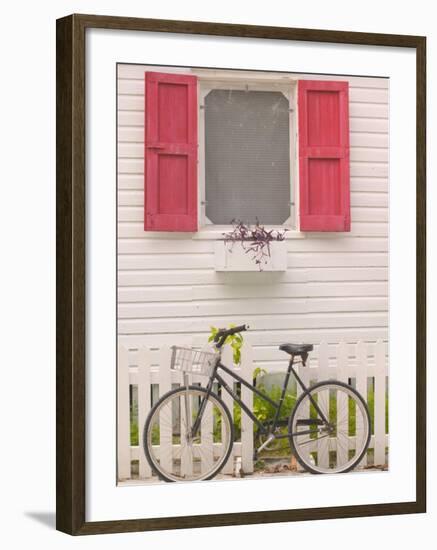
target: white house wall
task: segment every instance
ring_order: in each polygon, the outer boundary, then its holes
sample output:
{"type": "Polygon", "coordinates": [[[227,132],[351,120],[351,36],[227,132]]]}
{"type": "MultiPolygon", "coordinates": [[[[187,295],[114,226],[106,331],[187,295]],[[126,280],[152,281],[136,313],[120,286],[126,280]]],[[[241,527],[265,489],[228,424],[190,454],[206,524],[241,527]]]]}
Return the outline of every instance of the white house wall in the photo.
{"type": "MultiPolygon", "coordinates": [[[[325,342],[329,343],[388,340],[388,176],[389,82],[383,79],[335,77],[304,75],[300,78],[346,80],[350,82],[350,123],[351,233],[310,234],[287,239],[287,271],[276,273],[222,273],[214,271],[214,240],[186,234],[143,232],[144,179],[144,65],[118,65],[118,335],[131,349],[143,344],[154,346],[184,342],[200,345],[205,341],[211,325],[226,326],[232,323],[248,323],[252,330],[245,336],[255,345],[255,360],[279,365],[283,356],[274,347],[285,341],[325,342]]],[[[154,68],[168,72],[167,68],[154,68]]]]}

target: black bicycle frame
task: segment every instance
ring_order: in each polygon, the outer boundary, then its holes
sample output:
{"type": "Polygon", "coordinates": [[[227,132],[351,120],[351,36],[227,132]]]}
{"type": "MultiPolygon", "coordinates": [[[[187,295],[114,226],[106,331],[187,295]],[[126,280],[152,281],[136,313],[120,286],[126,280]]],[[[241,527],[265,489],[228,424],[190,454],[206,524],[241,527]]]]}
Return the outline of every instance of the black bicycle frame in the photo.
{"type": "MultiPolygon", "coordinates": [[[[269,430],[273,433],[276,428],[279,424],[279,418],[286,391],[291,374],[293,374],[304,394],[308,394],[311,402],[321,419],[308,419],[308,424],[328,424],[328,420],[297,373],[293,367],[295,355],[290,360],[282,389],[279,402],[274,401],[270,397],[248,382],[220,362],[216,364],[208,382],[205,395],[202,399],[199,408],[197,417],[192,428],[192,434],[196,434],[199,427],[206,403],[212,391],[214,382],[217,381],[221,386],[256,424],[262,434],[267,434],[269,430]],[[269,403],[275,408],[275,416],[272,424],[266,424],[260,421],[221,376],[217,372],[220,368],[229,375],[236,381],[240,383],[269,403]]],[[[297,433],[278,434],[275,438],[285,438],[291,435],[297,435],[297,433]]],[[[298,435],[312,434],[315,431],[310,429],[303,431],[299,431],[298,435]]]]}

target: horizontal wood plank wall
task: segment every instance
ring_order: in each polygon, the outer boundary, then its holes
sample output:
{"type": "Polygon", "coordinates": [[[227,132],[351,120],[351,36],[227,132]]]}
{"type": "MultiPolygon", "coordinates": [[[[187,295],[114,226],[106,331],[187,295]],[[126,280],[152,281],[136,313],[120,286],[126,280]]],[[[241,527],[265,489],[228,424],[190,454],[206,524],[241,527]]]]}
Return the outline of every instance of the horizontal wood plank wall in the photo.
{"type": "MultiPolygon", "coordinates": [[[[388,235],[389,83],[387,79],[309,75],[301,78],[348,80],[350,85],[351,232],[343,234],[309,234],[303,238],[287,240],[287,271],[282,273],[219,273],[214,271],[214,241],[192,238],[192,234],[147,233],[143,229],[144,73],[147,67],[136,65],[118,65],[118,321],[119,341],[132,350],[142,346],[158,347],[174,343],[204,343],[210,326],[246,323],[252,326],[246,337],[253,345],[253,360],[262,367],[283,368],[285,356],[274,347],[285,341],[327,342],[334,345],[343,340],[350,343],[388,341],[388,235]]],[[[189,69],[153,67],[153,71],[189,73],[189,69]]]]}

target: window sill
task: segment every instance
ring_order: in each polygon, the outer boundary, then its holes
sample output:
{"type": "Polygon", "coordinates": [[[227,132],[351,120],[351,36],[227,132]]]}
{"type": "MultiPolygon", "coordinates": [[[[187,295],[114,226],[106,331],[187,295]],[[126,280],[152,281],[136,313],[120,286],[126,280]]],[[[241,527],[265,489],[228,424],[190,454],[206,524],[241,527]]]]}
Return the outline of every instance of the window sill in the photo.
{"type": "MultiPolygon", "coordinates": [[[[193,233],[192,240],[223,240],[223,234],[232,231],[232,226],[216,226],[212,228],[206,227],[204,226],[195,233],[193,233]]],[[[307,237],[306,233],[298,231],[295,229],[289,229],[285,234],[285,240],[298,239],[304,239],[307,237]]],[[[280,230],[286,229],[281,226],[275,226],[265,228],[269,230],[273,228],[280,230]]]]}

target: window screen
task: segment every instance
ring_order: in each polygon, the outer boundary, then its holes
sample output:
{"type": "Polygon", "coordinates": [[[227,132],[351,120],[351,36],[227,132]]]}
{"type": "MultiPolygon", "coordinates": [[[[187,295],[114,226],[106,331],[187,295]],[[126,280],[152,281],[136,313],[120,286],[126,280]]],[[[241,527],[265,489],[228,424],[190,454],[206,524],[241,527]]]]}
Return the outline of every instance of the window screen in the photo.
{"type": "Polygon", "coordinates": [[[261,224],[282,224],[289,218],[291,189],[290,174],[289,111],[289,101],[279,92],[222,90],[212,90],[205,98],[205,161],[206,193],[206,216],[214,224],[229,224],[234,218],[253,224],[258,219],[261,224]]]}

